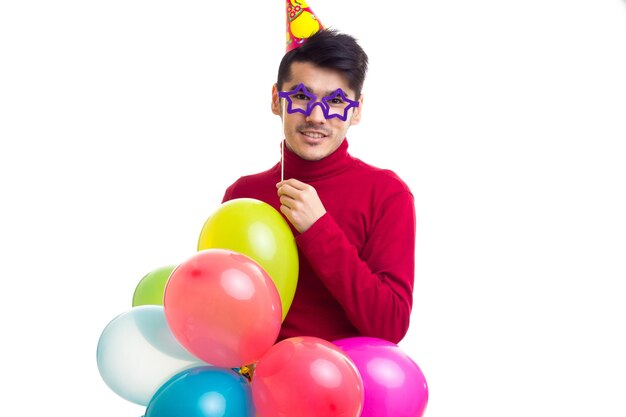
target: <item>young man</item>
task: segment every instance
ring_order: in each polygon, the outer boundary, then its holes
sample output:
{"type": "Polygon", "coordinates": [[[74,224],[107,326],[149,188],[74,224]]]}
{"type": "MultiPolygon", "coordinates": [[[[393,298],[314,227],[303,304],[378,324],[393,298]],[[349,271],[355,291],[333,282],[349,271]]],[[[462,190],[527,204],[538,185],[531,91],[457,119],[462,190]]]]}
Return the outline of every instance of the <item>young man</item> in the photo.
{"type": "Polygon", "coordinates": [[[404,337],[409,325],[414,277],[415,219],[413,195],[405,183],[391,171],[371,166],[349,155],[346,134],[350,126],[360,123],[363,100],[361,92],[367,69],[368,57],[353,37],[328,30],[320,30],[300,46],[285,54],[279,68],[278,79],[272,90],[272,112],[282,118],[284,129],[284,160],[265,172],[242,177],[227,189],[223,201],[239,198],[253,198],[264,201],[282,212],[292,227],[299,252],[299,278],[294,300],[282,326],[279,339],[297,336],[316,336],[330,341],[345,337],[364,336],[377,337],[397,343],[404,337]]]}

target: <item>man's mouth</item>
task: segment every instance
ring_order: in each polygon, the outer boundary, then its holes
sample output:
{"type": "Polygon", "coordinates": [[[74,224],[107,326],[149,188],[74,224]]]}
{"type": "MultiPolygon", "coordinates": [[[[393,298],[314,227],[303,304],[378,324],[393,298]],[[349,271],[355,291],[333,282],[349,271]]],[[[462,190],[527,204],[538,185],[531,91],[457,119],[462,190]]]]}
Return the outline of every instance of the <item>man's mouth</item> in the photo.
{"type": "Polygon", "coordinates": [[[302,134],[304,134],[303,135],[313,139],[319,139],[323,138],[327,136],[328,135],[324,133],[319,131],[304,130],[299,132],[302,134]]]}

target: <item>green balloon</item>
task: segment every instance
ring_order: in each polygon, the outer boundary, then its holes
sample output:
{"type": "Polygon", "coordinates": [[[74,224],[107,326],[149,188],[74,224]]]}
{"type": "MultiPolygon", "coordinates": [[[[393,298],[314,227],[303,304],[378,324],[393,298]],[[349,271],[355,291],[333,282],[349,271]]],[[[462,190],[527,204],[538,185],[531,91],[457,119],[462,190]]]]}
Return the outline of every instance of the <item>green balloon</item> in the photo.
{"type": "Polygon", "coordinates": [[[144,305],[163,305],[163,302],[165,287],[172,272],[176,267],[178,265],[170,265],[155,269],[147,274],[141,279],[134,292],[132,304],[133,307],[144,305]]]}

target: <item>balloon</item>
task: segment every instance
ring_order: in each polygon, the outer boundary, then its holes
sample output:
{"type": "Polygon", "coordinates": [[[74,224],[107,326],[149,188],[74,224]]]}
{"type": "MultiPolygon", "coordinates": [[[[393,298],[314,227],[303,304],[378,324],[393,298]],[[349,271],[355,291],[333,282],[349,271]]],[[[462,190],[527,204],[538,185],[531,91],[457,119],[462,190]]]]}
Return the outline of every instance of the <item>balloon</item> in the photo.
{"type": "Polygon", "coordinates": [[[120,396],[136,404],[147,405],[153,395],[161,385],[178,372],[188,368],[207,364],[202,362],[184,349],[175,338],[166,323],[163,306],[137,306],[113,319],[104,329],[99,339],[97,349],[97,363],[100,374],[107,385],[120,396]]]}
{"type": "Polygon", "coordinates": [[[297,249],[294,236],[287,222],[279,212],[268,204],[259,200],[247,198],[241,198],[228,201],[222,204],[206,221],[201,231],[198,244],[198,250],[213,248],[229,249],[249,256],[261,265],[266,271],[274,282],[279,293],[282,305],[282,319],[284,319],[291,305],[297,285],[299,264],[297,249]]]}
{"type": "Polygon", "coordinates": [[[418,365],[395,344],[378,338],[362,337],[354,337],[337,340],[332,343],[338,346],[352,359],[359,370],[364,383],[364,400],[362,417],[422,417],[428,402],[428,387],[423,374],[418,365]]]}
{"type": "Polygon", "coordinates": [[[265,271],[252,259],[242,254],[224,249],[208,249],[199,252],[178,266],[172,273],[166,286],[164,298],[164,308],[167,321],[174,335],[184,347],[197,357],[216,366],[227,368],[234,368],[257,361],[275,342],[281,326],[281,306],[279,296],[275,286],[265,271]]]}
{"type": "Polygon", "coordinates": [[[316,417],[320,416],[331,417],[359,417],[363,402],[363,385],[358,370],[352,362],[340,349],[329,342],[315,337],[293,337],[275,344],[258,362],[252,380],[252,395],[259,417],[297,416],[302,417],[316,417]]]}
{"type": "Polygon", "coordinates": [[[250,391],[250,385],[244,377],[230,370],[213,367],[198,367],[184,371],[173,377],[162,386],[151,400],[146,410],[145,417],[254,417],[254,408],[250,391]]]}
{"type": "Polygon", "coordinates": [[[133,297],[132,306],[149,305],[163,305],[163,300],[164,290],[168,279],[172,271],[175,269],[176,265],[171,265],[158,268],[148,273],[141,279],[136,288],[133,297]]]}

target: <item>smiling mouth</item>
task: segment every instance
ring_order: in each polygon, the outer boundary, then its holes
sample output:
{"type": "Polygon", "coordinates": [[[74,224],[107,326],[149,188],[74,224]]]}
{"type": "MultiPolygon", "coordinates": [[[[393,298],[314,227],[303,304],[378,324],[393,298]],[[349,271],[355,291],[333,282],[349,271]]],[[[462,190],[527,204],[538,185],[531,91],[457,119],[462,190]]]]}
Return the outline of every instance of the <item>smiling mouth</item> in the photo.
{"type": "Polygon", "coordinates": [[[309,138],[316,139],[321,139],[327,137],[328,135],[324,133],[317,131],[300,131],[301,134],[309,138]]]}

